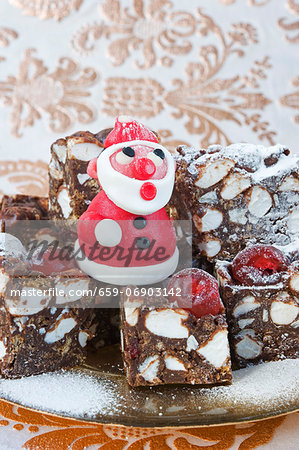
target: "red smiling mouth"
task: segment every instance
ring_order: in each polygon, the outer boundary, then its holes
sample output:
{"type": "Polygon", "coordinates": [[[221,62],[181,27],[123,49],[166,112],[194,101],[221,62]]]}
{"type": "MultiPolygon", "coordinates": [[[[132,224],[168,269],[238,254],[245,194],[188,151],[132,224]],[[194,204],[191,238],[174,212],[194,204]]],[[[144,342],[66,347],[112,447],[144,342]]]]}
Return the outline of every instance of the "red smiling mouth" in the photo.
{"type": "Polygon", "coordinates": [[[140,194],[143,199],[148,201],[153,200],[156,196],[157,190],[154,184],[150,182],[147,182],[142,185],[140,190],[140,194]]]}

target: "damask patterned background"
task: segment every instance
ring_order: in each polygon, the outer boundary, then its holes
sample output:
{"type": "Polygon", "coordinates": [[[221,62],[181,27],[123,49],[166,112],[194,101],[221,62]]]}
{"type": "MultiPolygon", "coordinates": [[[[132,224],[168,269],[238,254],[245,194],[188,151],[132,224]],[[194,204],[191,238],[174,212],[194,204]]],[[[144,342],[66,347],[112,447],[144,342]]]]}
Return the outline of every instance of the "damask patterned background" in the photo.
{"type": "MultiPolygon", "coordinates": [[[[179,142],[204,146],[217,142],[223,143],[249,141],[264,144],[283,143],[298,152],[299,112],[299,0],[4,0],[0,0],[0,194],[17,192],[45,194],[47,190],[47,166],[50,144],[59,137],[81,129],[88,129],[95,132],[110,125],[117,114],[126,113],[137,117],[153,129],[159,130],[165,144],[174,149],[179,142]]],[[[0,423],[13,430],[24,430],[31,423],[22,418],[22,428],[15,428],[14,421],[19,420],[2,405],[1,414],[6,417],[0,423]]],[[[219,449],[233,446],[235,432],[231,430],[225,442],[215,431],[215,442],[219,442],[219,449]]],[[[296,437],[284,428],[280,436],[288,437],[289,447],[284,443],[283,448],[295,448],[296,437]]],[[[271,441],[276,425],[268,425],[267,441],[254,441],[256,445],[271,441]]],[[[183,448],[192,448],[196,436],[203,438],[205,434],[194,435],[183,448]]],[[[299,423],[294,415],[283,423],[299,423]]],[[[281,441],[275,441],[273,448],[281,448],[281,441]]],[[[279,427],[283,420],[273,421],[279,427]]],[[[242,448],[253,448],[244,444],[242,448]]]]}
{"type": "Polygon", "coordinates": [[[260,142],[264,144],[283,143],[294,149],[298,148],[299,112],[299,66],[298,62],[299,28],[299,0],[159,0],[1,0],[0,13],[0,111],[1,137],[0,190],[46,192],[46,164],[49,158],[49,146],[57,137],[82,129],[89,129],[94,132],[112,123],[114,116],[124,112],[138,117],[154,129],[158,129],[168,145],[174,147],[180,142],[203,146],[217,142],[226,143],[240,141],[260,142]]]}

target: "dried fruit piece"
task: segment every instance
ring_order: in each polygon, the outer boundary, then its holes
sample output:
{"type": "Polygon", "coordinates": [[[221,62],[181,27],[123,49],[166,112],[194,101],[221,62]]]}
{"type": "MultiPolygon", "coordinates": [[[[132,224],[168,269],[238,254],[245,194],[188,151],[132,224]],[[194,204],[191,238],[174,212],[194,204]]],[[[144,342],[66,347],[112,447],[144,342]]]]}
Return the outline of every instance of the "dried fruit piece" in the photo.
{"type": "Polygon", "coordinates": [[[140,354],[140,349],[138,339],[132,339],[132,341],[128,348],[128,352],[130,356],[131,359],[136,359],[140,354]]]}
{"type": "Polygon", "coordinates": [[[288,264],[288,258],[279,250],[272,246],[262,245],[256,245],[245,249],[238,254],[234,259],[232,265],[232,274],[234,279],[245,285],[265,285],[277,283],[280,279],[281,273],[287,270],[288,264]]]}
{"type": "Polygon", "coordinates": [[[194,268],[184,269],[173,276],[168,285],[168,291],[174,294],[170,296],[170,298],[177,301],[179,307],[188,310],[198,318],[209,314],[216,315],[223,311],[223,305],[220,297],[218,284],[215,278],[203,270],[194,268]]]}

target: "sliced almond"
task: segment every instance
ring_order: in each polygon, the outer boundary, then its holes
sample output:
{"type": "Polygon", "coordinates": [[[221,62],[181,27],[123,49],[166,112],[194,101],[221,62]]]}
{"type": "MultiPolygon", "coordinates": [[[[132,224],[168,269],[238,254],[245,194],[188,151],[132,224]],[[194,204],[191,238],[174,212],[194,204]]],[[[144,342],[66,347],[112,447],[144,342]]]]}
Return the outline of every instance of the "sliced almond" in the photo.
{"type": "Polygon", "coordinates": [[[168,308],[166,309],[156,310],[150,311],[147,315],[145,319],[145,325],[148,330],[152,333],[160,336],[177,339],[182,338],[189,338],[189,330],[182,322],[188,318],[188,312],[182,309],[172,309],[168,308]]]}
{"type": "Polygon", "coordinates": [[[45,338],[44,339],[47,344],[52,344],[64,338],[66,334],[70,332],[77,324],[76,320],[74,318],[70,317],[66,317],[62,316],[49,331],[45,334],[45,338]]]}
{"type": "Polygon", "coordinates": [[[205,166],[198,166],[199,176],[195,183],[195,185],[201,188],[208,188],[214,185],[224,178],[235,164],[234,161],[227,159],[222,159],[207,163],[205,166]]]}
{"type": "Polygon", "coordinates": [[[233,316],[236,318],[260,307],[260,303],[256,301],[255,297],[251,296],[246,296],[237,304],[233,311],[233,316]]]}
{"type": "Polygon", "coordinates": [[[169,370],[176,371],[187,371],[187,370],[184,365],[178,358],[172,355],[167,355],[167,353],[164,359],[166,368],[169,370]]]}
{"type": "Polygon", "coordinates": [[[225,178],[223,187],[221,191],[221,197],[226,200],[231,200],[250,187],[251,183],[250,178],[249,176],[245,176],[238,173],[234,173],[225,178]]]}
{"type": "Polygon", "coordinates": [[[221,241],[218,239],[214,238],[206,237],[204,241],[199,244],[198,245],[199,250],[201,250],[203,254],[209,257],[213,257],[217,255],[220,252],[221,248],[221,241]]]}
{"type": "Polygon", "coordinates": [[[150,382],[154,382],[157,381],[157,377],[159,366],[159,357],[160,356],[156,355],[154,356],[150,356],[144,360],[142,364],[138,367],[138,371],[146,381],[150,382]]]}
{"type": "Polygon", "coordinates": [[[262,344],[258,342],[252,337],[249,335],[244,335],[244,337],[238,342],[237,343],[235,347],[236,349],[236,353],[242,358],[249,360],[257,358],[261,353],[262,351],[262,344]]]}
{"type": "Polygon", "coordinates": [[[289,177],[286,177],[278,189],[280,191],[299,191],[299,179],[292,176],[287,176],[289,177]]]}
{"type": "Polygon", "coordinates": [[[206,343],[196,350],[197,354],[202,356],[211,364],[217,368],[222,367],[225,363],[229,357],[229,347],[228,343],[227,330],[222,330],[215,333],[206,343]]]}
{"type": "Polygon", "coordinates": [[[71,214],[72,210],[70,203],[71,201],[67,187],[64,185],[62,186],[61,186],[58,192],[57,199],[57,201],[61,209],[62,214],[65,219],[69,218],[70,214],[71,214]]]}
{"type": "Polygon", "coordinates": [[[63,164],[67,163],[66,162],[67,149],[65,143],[62,144],[54,143],[51,148],[52,152],[56,155],[57,159],[63,164]]]}
{"type": "Polygon", "coordinates": [[[262,217],[269,211],[272,206],[272,198],[268,191],[264,188],[258,186],[254,186],[251,191],[249,204],[248,205],[249,212],[254,216],[258,218],[262,217]]]}
{"type": "Polygon", "coordinates": [[[299,305],[291,297],[287,296],[282,296],[282,295],[272,302],[270,312],[271,321],[277,325],[288,325],[292,323],[296,319],[299,312],[299,305]],[[279,299],[282,298],[282,300],[279,299]]]}
{"type": "Polygon", "coordinates": [[[223,214],[218,210],[215,208],[211,208],[207,207],[205,212],[203,216],[201,217],[194,215],[193,218],[195,225],[199,232],[207,232],[218,228],[222,222],[223,218],[223,214]]]}

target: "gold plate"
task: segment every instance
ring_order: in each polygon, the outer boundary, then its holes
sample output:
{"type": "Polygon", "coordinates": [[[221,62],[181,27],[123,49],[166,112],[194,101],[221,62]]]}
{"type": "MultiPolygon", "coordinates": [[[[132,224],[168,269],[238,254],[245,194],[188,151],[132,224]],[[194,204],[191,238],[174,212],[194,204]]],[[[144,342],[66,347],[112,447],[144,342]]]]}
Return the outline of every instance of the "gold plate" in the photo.
{"type": "MultiPolygon", "coordinates": [[[[292,360],[274,363],[268,363],[234,372],[234,381],[232,386],[225,386],[208,388],[186,385],[169,385],[153,387],[144,387],[132,388],[128,386],[122,366],[121,356],[118,346],[112,346],[100,350],[96,353],[89,354],[86,364],[74,370],[75,374],[85,374],[97,381],[113,386],[115,402],[110,405],[110,409],[93,417],[83,414],[63,414],[58,410],[40,407],[33,407],[28,396],[28,401],[16,402],[23,406],[73,418],[105,424],[125,425],[139,427],[169,427],[204,426],[253,421],[285,414],[299,409],[299,393],[298,384],[299,360],[292,360]],[[295,383],[287,383],[288,379],[292,379],[294,373],[295,383]]],[[[2,391],[2,395],[6,400],[17,401],[10,396],[6,396],[2,391]]]]}

